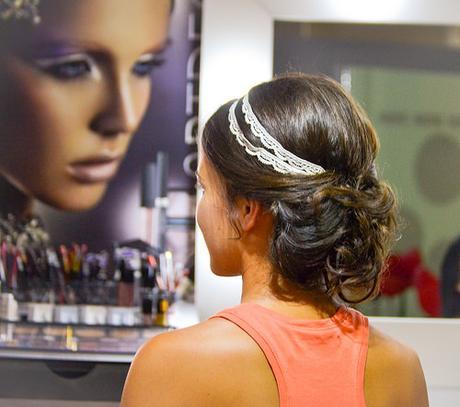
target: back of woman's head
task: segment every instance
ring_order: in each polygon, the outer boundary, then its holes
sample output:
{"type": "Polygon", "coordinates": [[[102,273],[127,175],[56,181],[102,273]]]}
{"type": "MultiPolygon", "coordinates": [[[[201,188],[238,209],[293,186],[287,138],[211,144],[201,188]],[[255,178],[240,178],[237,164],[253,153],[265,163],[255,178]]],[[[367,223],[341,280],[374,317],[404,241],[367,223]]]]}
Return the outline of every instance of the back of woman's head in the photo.
{"type": "Polygon", "coordinates": [[[377,293],[386,258],[392,242],[396,225],[395,198],[389,186],[377,179],[375,161],[379,146],[376,133],[365,113],[337,83],[327,77],[288,74],[254,87],[248,94],[249,106],[263,128],[289,153],[317,166],[315,171],[274,170],[275,165],[254,152],[258,147],[277,155],[277,147],[272,150],[261,143],[261,136],[248,124],[247,105],[241,100],[233,107],[237,126],[246,140],[256,148],[249,151],[229,126],[230,102],[218,109],[205,126],[201,139],[202,151],[223,181],[230,208],[236,197],[244,197],[259,201],[273,214],[274,222],[270,257],[278,273],[287,280],[309,291],[325,292],[332,297],[339,297],[348,302],[359,302],[377,293]]]}

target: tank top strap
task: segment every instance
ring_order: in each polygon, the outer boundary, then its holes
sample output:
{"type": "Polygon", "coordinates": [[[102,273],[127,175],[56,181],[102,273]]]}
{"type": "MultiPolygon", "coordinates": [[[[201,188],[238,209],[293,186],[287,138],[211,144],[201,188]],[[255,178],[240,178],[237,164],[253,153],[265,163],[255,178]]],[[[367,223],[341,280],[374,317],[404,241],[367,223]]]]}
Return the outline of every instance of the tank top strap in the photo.
{"type": "Polygon", "coordinates": [[[264,319],[260,312],[253,312],[253,304],[249,304],[245,303],[235,307],[223,310],[210,318],[223,318],[235,324],[248,334],[258,345],[264,354],[273,372],[277,384],[280,403],[280,407],[289,405],[287,382],[283,373],[282,365],[277,358],[277,351],[276,346],[273,346],[272,340],[269,338],[271,327],[264,326],[264,319]]]}

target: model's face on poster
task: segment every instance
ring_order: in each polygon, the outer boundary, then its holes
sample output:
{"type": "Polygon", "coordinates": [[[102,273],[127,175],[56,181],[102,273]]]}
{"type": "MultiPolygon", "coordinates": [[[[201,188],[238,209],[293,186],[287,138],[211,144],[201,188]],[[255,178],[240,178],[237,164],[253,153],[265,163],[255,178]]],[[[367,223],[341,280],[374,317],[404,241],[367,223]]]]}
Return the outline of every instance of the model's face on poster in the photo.
{"type": "Polygon", "coordinates": [[[109,182],[114,177],[148,105],[151,88],[151,72],[157,61],[157,55],[166,41],[170,7],[170,0],[42,0],[40,7],[41,23],[35,26],[31,23],[9,21],[0,41],[0,174],[23,193],[54,207],[71,211],[87,210],[97,204],[103,196],[109,182]]]}

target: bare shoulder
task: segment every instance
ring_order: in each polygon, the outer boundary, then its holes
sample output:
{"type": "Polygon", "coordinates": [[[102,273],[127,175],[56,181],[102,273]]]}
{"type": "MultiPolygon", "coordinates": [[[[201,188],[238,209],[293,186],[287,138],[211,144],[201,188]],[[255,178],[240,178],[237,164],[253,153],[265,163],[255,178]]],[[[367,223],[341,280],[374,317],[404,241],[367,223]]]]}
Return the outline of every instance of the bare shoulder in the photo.
{"type": "Polygon", "coordinates": [[[369,345],[365,376],[365,390],[367,405],[371,407],[399,406],[412,407],[421,407],[428,406],[428,400],[425,380],[418,356],[414,350],[408,346],[397,341],[371,326],[369,337],[369,345]]]}
{"type": "Polygon", "coordinates": [[[260,357],[258,348],[240,329],[228,321],[220,319],[212,319],[191,327],[158,335],[147,342],[137,353],[130,368],[123,392],[121,407],[129,407],[161,405],[169,406],[232,405],[242,405],[237,398],[243,396],[236,390],[245,370],[249,372],[260,357]]]}

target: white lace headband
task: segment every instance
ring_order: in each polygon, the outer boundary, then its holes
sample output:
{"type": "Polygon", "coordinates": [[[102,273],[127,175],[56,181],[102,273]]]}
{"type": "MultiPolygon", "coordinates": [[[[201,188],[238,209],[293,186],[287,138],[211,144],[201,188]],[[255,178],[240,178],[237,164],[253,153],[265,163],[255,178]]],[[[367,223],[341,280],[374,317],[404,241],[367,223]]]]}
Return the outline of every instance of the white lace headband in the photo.
{"type": "Polygon", "coordinates": [[[269,134],[256,117],[249,102],[248,94],[243,99],[242,109],[246,123],[250,126],[252,134],[259,139],[264,147],[256,147],[245,137],[236,119],[235,110],[239,100],[235,101],[230,107],[228,117],[230,130],[235,137],[237,141],[245,150],[250,156],[256,156],[258,160],[264,164],[272,166],[278,172],[285,174],[293,174],[314,175],[322,173],[326,171],[320,166],[298,157],[287,150],[276,140],[269,134]],[[268,151],[272,149],[273,153],[268,151]]]}

